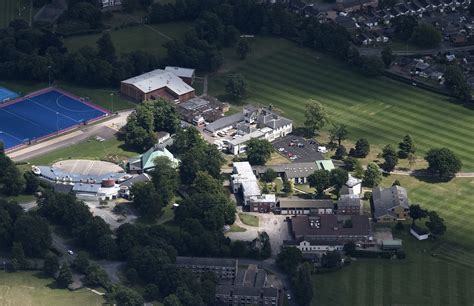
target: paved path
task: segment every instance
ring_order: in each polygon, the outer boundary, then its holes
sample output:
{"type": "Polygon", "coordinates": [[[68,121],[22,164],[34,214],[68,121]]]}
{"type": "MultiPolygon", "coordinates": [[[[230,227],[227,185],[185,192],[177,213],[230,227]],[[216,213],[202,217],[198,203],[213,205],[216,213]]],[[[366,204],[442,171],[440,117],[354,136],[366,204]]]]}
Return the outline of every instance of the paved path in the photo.
{"type": "MultiPolygon", "coordinates": [[[[406,176],[421,177],[434,177],[434,175],[433,174],[423,170],[405,171],[399,170],[395,170],[391,172],[387,172],[382,170],[383,173],[389,174],[406,176]]],[[[459,178],[474,178],[474,172],[460,172],[455,174],[455,176],[459,178]]]]}

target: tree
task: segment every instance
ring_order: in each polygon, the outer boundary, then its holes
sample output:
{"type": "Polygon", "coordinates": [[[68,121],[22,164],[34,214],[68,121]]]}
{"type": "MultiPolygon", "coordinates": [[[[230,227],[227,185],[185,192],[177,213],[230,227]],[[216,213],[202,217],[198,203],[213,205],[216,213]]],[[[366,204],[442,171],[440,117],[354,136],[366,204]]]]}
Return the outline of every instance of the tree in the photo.
{"type": "Polygon", "coordinates": [[[24,173],[25,187],[25,193],[30,194],[32,194],[37,191],[37,190],[39,186],[39,181],[37,177],[31,172],[29,171],[24,173]]]}
{"type": "Polygon", "coordinates": [[[428,151],[424,159],[429,163],[428,170],[432,172],[437,174],[441,178],[450,178],[454,177],[456,173],[460,171],[462,167],[462,162],[450,149],[446,148],[439,148],[435,149],[432,149],[428,151]]]}
{"type": "Polygon", "coordinates": [[[382,60],[386,68],[389,68],[394,59],[393,53],[391,48],[389,47],[391,46],[387,46],[385,47],[384,47],[381,53],[382,60]]]}
{"type": "Polygon", "coordinates": [[[347,171],[341,168],[336,168],[331,170],[330,175],[330,185],[333,185],[335,188],[337,193],[339,194],[340,190],[345,184],[348,180],[348,175],[347,171]]]}
{"type": "Polygon", "coordinates": [[[335,153],[334,158],[340,160],[341,160],[347,155],[347,151],[344,145],[339,145],[336,150],[335,153]]]}
{"type": "Polygon", "coordinates": [[[271,155],[274,150],[272,144],[268,140],[264,139],[257,139],[255,138],[248,141],[246,150],[249,163],[253,165],[264,165],[271,157],[271,155]]]}
{"type": "Polygon", "coordinates": [[[384,63],[383,62],[379,56],[362,56],[361,58],[361,62],[360,69],[363,74],[369,77],[374,77],[380,75],[382,72],[384,67],[384,63]]]}
{"type": "Polygon", "coordinates": [[[337,140],[338,144],[338,146],[341,146],[341,142],[346,139],[347,139],[348,134],[347,127],[345,124],[334,124],[330,131],[329,131],[331,143],[337,140]]]}
{"type": "Polygon", "coordinates": [[[332,251],[330,252],[326,252],[321,258],[321,263],[324,268],[330,268],[328,269],[334,268],[340,266],[341,262],[341,256],[339,252],[337,251],[332,251]]]}
{"type": "Polygon", "coordinates": [[[272,168],[268,168],[262,175],[262,178],[265,182],[270,183],[274,181],[277,177],[278,176],[277,172],[273,169],[272,168]]]}
{"type": "Polygon", "coordinates": [[[73,281],[72,277],[72,273],[68,264],[67,263],[63,263],[60,268],[59,270],[59,274],[57,279],[57,283],[63,288],[67,288],[73,281]]]}
{"type": "Polygon", "coordinates": [[[406,135],[405,135],[402,141],[402,142],[399,143],[399,149],[398,156],[401,158],[408,158],[409,154],[414,154],[416,150],[415,145],[413,140],[409,134],[408,134],[406,135]]]}
{"type": "Polygon", "coordinates": [[[163,302],[164,306],[180,306],[182,305],[179,299],[175,294],[171,294],[166,297],[163,302]]]}
{"type": "Polygon", "coordinates": [[[435,211],[431,211],[429,212],[428,213],[429,221],[426,221],[425,224],[430,231],[432,235],[437,236],[445,235],[444,234],[447,229],[444,223],[444,219],[439,216],[435,211]]]}
{"type": "Polygon", "coordinates": [[[178,188],[178,178],[176,169],[172,165],[168,157],[159,157],[154,160],[155,167],[151,172],[152,181],[156,191],[162,198],[165,205],[167,205],[171,201],[175,194],[178,188]]]}
{"type": "Polygon", "coordinates": [[[416,204],[412,204],[414,205],[410,205],[409,210],[409,215],[411,219],[412,217],[412,226],[416,226],[415,225],[416,220],[424,218],[426,218],[428,214],[428,212],[420,207],[420,205],[416,204]]]}
{"type": "Polygon", "coordinates": [[[344,159],[344,165],[347,171],[354,171],[358,164],[359,165],[360,165],[360,161],[357,159],[351,156],[349,156],[344,159]]]}
{"type": "Polygon", "coordinates": [[[463,101],[467,101],[471,100],[471,92],[470,87],[465,77],[461,65],[448,65],[445,72],[445,84],[448,89],[452,92],[454,96],[463,101]]]}
{"type": "Polygon", "coordinates": [[[143,295],[146,301],[150,301],[157,300],[161,297],[161,294],[158,286],[150,283],[145,286],[144,293],[143,295]]]}
{"type": "Polygon", "coordinates": [[[366,170],[365,169],[363,180],[364,185],[368,186],[369,187],[374,187],[378,185],[381,181],[382,179],[382,175],[380,169],[377,164],[373,163],[369,163],[366,170]]]}
{"type": "Polygon", "coordinates": [[[408,41],[411,38],[415,28],[418,24],[418,23],[415,17],[407,15],[403,16],[403,15],[397,17],[393,19],[392,23],[394,27],[395,31],[394,32],[396,37],[404,41],[408,41]]]}
{"type": "Polygon", "coordinates": [[[7,157],[3,152],[0,156],[0,194],[8,196],[17,196],[20,192],[24,190],[24,181],[22,175],[18,169],[8,156],[7,157]]]}
{"type": "Polygon", "coordinates": [[[305,120],[304,125],[309,132],[313,135],[318,132],[329,122],[329,118],[327,113],[324,107],[320,102],[313,100],[309,100],[305,107],[305,120]]]}
{"type": "Polygon", "coordinates": [[[370,150],[370,146],[368,140],[364,138],[359,138],[356,143],[355,148],[351,149],[349,154],[354,157],[363,158],[364,158],[369,154],[370,150]]]}
{"type": "Polygon", "coordinates": [[[240,39],[238,43],[236,48],[236,52],[239,57],[241,60],[245,59],[249,52],[251,51],[249,42],[245,39],[240,39]]]}
{"type": "Polygon", "coordinates": [[[317,170],[312,174],[308,176],[307,180],[310,186],[315,188],[318,196],[320,196],[324,195],[324,191],[328,188],[330,187],[330,172],[326,170],[317,170]]]}
{"type": "Polygon", "coordinates": [[[19,242],[14,242],[12,248],[11,253],[12,261],[14,260],[15,261],[14,270],[23,269],[28,268],[29,264],[26,258],[22,244],[19,242]]]}
{"type": "Polygon", "coordinates": [[[233,74],[229,76],[225,87],[226,88],[226,92],[232,101],[239,101],[245,98],[247,91],[247,83],[245,79],[242,74],[233,74]]]}
{"type": "Polygon", "coordinates": [[[44,255],[51,245],[52,241],[51,234],[48,222],[43,218],[38,216],[30,215],[24,215],[16,221],[14,228],[14,240],[21,243],[24,249],[26,255],[31,256],[40,257],[44,255]]]}
{"type": "Polygon", "coordinates": [[[392,184],[392,186],[401,186],[401,184],[399,180],[397,178],[392,184]]]}
{"type": "Polygon", "coordinates": [[[390,172],[394,170],[396,165],[398,164],[398,157],[397,153],[395,149],[392,145],[388,144],[383,148],[382,157],[383,157],[385,161],[382,166],[382,167],[385,171],[390,172]]]}
{"type": "Polygon", "coordinates": [[[87,269],[89,266],[90,265],[88,253],[81,251],[79,252],[78,252],[76,257],[74,260],[73,265],[75,269],[82,273],[86,273],[87,269]]]}
{"type": "Polygon", "coordinates": [[[353,242],[351,241],[345,244],[344,245],[343,250],[347,255],[352,256],[356,249],[356,244],[353,242]]]}
{"type": "Polygon", "coordinates": [[[89,286],[95,287],[100,286],[106,289],[109,288],[110,284],[110,280],[106,271],[101,268],[97,265],[96,264],[92,264],[87,268],[85,272],[86,276],[84,280],[89,286]]]}
{"type": "Polygon", "coordinates": [[[474,16],[474,2],[471,1],[468,8],[469,12],[471,16],[474,16]]]}
{"type": "Polygon", "coordinates": [[[98,52],[98,56],[102,59],[105,60],[110,63],[115,63],[117,59],[116,52],[115,48],[110,35],[109,33],[104,33],[97,41],[98,52]]]}
{"type": "Polygon", "coordinates": [[[306,262],[299,267],[297,271],[296,276],[293,281],[293,289],[295,298],[299,305],[305,306],[310,304],[313,297],[313,285],[311,277],[311,268],[310,264],[306,262]]]}
{"type": "Polygon", "coordinates": [[[55,277],[55,276],[59,269],[59,263],[58,258],[54,255],[51,254],[47,255],[44,262],[43,271],[48,275],[51,277],[55,277]]]}
{"type": "Polygon", "coordinates": [[[414,28],[411,39],[413,43],[422,48],[430,48],[438,46],[442,39],[442,33],[436,29],[433,25],[429,24],[423,23],[414,28]]]}
{"type": "Polygon", "coordinates": [[[141,295],[137,292],[136,291],[126,287],[122,286],[115,286],[110,295],[109,298],[113,300],[120,306],[141,306],[145,303],[141,295]]]}
{"type": "Polygon", "coordinates": [[[298,265],[303,261],[303,257],[302,253],[298,248],[294,247],[284,247],[277,256],[276,261],[277,266],[281,269],[288,275],[290,276],[295,274],[297,270],[298,265]]]}
{"type": "Polygon", "coordinates": [[[161,195],[157,193],[153,184],[149,183],[138,183],[133,185],[130,191],[133,198],[133,202],[142,216],[148,218],[152,220],[158,217],[161,213],[162,209],[165,205],[165,203],[161,195]]]}

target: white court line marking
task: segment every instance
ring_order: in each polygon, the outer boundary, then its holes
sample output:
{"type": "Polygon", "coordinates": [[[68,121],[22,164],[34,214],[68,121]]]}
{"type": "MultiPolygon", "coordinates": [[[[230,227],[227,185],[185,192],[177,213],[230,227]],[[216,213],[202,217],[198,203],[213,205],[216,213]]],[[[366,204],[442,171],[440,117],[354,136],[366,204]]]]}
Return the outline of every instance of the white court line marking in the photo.
{"type": "MultiPolygon", "coordinates": [[[[62,108],[68,111],[80,113],[84,113],[93,112],[97,110],[95,108],[94,110],[91,106],[91,110],[89,110],[81,111],[68,108],[59,103],[59,99],[66,97],[70,98],[70,97],[63,95],[62,95],[57,98],[56,97],[56,102],[57,106],[62,108]]],[[[80,102],[83,104],[85,103],[80,102]]],[[[90,107],[89,105],[88,107],[90,107]]]]}
{"type": "Polygon", "coordinates": [[[79,124],[81,122],[76,120],[68,116],[54,110],[35,101],[29,98],[26,100],[28,100],[34,103],[39,106],[44,108],[52,112],[62,116],[71,120],[79,124]]]}
{"type": "Polygon", "coordinates": [[[7,136],[11,136],[10,137],[15,139],[21,142],[25,141],[16,137],[11,134],[8,133],[4,131],[0,131],[0,135],[2,134],[6,134],[7,136]]]}
{"type": "Polygon", "coordinates": [[[7,109],[1,108],[0,109],[0,110],[4,111],[22,120],[30,123],[39,127],[43,127],[37,123],[26,118],[9,111],[5,110],[7,109]]]}

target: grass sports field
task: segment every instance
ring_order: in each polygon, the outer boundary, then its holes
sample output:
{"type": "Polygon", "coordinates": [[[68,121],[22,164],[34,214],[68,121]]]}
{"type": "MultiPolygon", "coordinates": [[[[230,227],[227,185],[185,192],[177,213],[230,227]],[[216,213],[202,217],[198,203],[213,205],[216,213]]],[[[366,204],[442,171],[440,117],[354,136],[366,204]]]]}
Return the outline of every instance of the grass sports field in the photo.
{"type": "Polygon", "coordinates": [[[245,61],[238,61],[234,49],[225,51],[226,62],[221,71],[210,78],[209,90],[212,95],[224,95],[225,76],[233,72],[241,72],[249,83],[249,95],[248,100],[264,105],[272,104],[294,120],[299,125],[303,124],[305,104],[308,99],[312,98],[324,104],[334,121],[347,124],[352,140],[362,137],[368,138],[370,143],[382,146],[390,143],[396,146],[406,133],[410,133],[416,142],[420,156],[433,147],[449,147],[463,160],[463,171],[474,171],[474,148],[472,139],[474,139],[474,109],[453,102],[449,98],[381,77],[372,79],[366,78],[347,69],[343,63],[307,49],[299,48],[294,44],[282,39],[266,38],[257,38],[251,42],[252,52],[245,61]]]}
{"type": "Polygon", "coordinates": [[[17,18],[22,18],[29,21],[30,11],[30,0],[0,0],[0,28],[7,26],[11,21],[17,18]]]}
{"type": "Polygon", "coordinates": [[[102,297],[86,289],[82,289],[72,292],[66,289],[54,289],[53,279],[36,276],[36,272],[22,272],[8,273],[0,272],[0,304],[6,306],[14,306],[18,305],[27,306],[61,306],[65,305],[74,306],[100,306],[105,302],[102,297]]]}
{"type": "MultiPolygon", "coordinates": [[[[192,24],[180,22],[156,25],[147,25],[130,27],[112,31],[109,32],[118,54],[139,50],[151,53],[161,57],[166,56],[166,51],[163,44],[172,39],[181,39],[192,24]]],[[[96,46],[96,41],[100,38],[101,34],[93,34],[95,35],[75,36],[64,39],[64,43],[67,48],[72,51],[76,50],[84,46],[96,46]]]]}

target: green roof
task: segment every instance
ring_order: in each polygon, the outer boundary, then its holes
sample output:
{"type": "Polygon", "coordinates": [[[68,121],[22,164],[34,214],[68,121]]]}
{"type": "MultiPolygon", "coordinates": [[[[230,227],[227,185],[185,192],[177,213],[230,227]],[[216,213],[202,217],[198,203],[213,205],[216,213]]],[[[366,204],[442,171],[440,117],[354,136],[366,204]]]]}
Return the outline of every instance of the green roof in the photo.
{"type": "Polygon", "coordinates": [[[158,150],[154,151],[154,147],[148,150],[148,151],[141,155],[142,163],[142,169],[147,169],[152,168],[156,165],[154,165],[154,160],[159,157],[165,157],[169,158],[171,162],[172,162],[174,167],[178,167],[178,160],[174,158],[173,154],[169,152],[166,148],[163,148],[163,150],[158,150]]]}
{"type": "Polygon", "coordinates": [[[334,164],[333,164],[332,160],[328,159],[330,160],[317,160],[316,163],[319,169],[321,170],[325,170],[330,171],[335,168],[334,164]]]}
{"type": "Polygon", "coordinates": [[[383,246],[402,246],[402,240],[396,239],[398,240],[383,240],[382,242],[383,246]]]}

